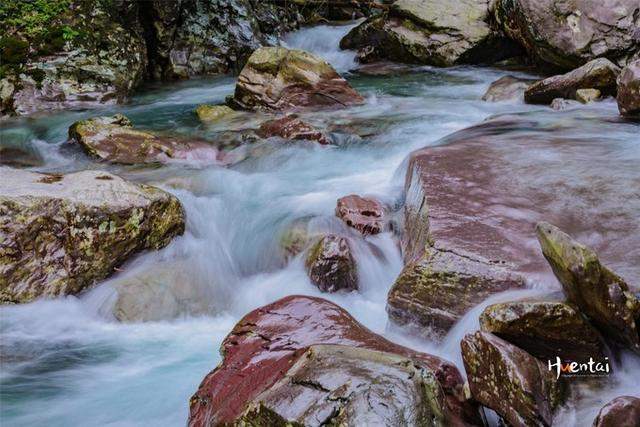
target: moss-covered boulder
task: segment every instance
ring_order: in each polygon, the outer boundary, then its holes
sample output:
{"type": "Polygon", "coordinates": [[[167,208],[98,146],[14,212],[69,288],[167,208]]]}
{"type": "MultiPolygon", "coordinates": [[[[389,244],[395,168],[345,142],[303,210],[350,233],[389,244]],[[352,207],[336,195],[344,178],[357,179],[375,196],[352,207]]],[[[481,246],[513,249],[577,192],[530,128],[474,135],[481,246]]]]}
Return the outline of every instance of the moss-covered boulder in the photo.
{"type": "Polygon", "coordinates": [[[494,410],[512,426],[551,426],[553,421],[553,412],[563,398],[563,390],[553,373],[540,361],[523,350],[491,334],[479,331],[473,334],[467,334],[461,342],[462,356],[472,397],[484,406],[494,410]]]}
{"type": "Polygon", "coordinates": [[[487,0],[469,0],[450,2],[435,0],[398,0],[393,4],[388,12],[371,17],[353,29],[340,41],[341,49],[357,49],[359,61],[366,62],[385,60],[441,66],[449,66],[459,63],[488,63],[509,56],[512,52],[501,37],[492,31],[488,23],[489,12],[487,0]]]}
{"type": "Polygon", "coordinates": [[[237,112],[225,105],[211,105],[203,104],[198,106],[195,110],[196,115],[201,122],[205,124],[215,123],[220,121],[226,119],[236,116],[237,112]]]}
{"type": "Polygon", "coordinates": [[[159,249],[167,245],[173,237],[183,233],[185,225],[184,211],[177,198],[157,188],[130,183],[115,175],[98,171],[86,171],[63,175],[47,175],[9,168],[0,168],[0,301],[7,303],[28,302],[40,297],[54,297],[78,293],[110,274],[133,254],[148,249],[159,249]]]}
{"type": "Polygon", "coordinates": [[[620,114],[626,117],[631,117],[640,118],[640,59],[639,59],[632,62],[621,71],[617,81],[617,103],[620,114]]]}
{"type": "Polygon", "coordinates": [[[341,236],[331,234],[323,237],[311,247],[307,256],[305,264],[310,279],[322,292],[352,291],[358,289],[358,281],[356,264],[351,249],[348,239],[341,236]]]}
{"type": "Polygon", "coordinates": [[[640,426],[640,398],[632,396],[619,396],[610,401],[600,410],[593,423],[593,427],[636,427],[640,426]]]}
{"type": "Polygon", "coordinates": [[[637,51],[637,17],[640,12],[640,4],[635,0],[608,0],[604,1],[582,0],[575,0],[568,2],[561,0],[497,0],[492,3],[495,21],[499,28],[524,47],[532,58],[539,62],[550,64],[560,69],[571,70],[599,57],[604,57],[622,65],[637,51]]]}
{"type": "Polygon", "coordinates": [[[218,149],[210,143],[206,141],[154,134],[150,132],[135,130],[128,118],[120,114],[112,116],[96,117],[76,122],[69,127],[69,139],[81,145],[85,152],[95,158],[112,163],[129,164],[162,163],[185,163],[207,165],[220,163],[222,156],[218,149]]]}
{"type": "Polygon", "coordinates": [[[563,302],[550,300],[539,300],[537,301],[520,301],[495,304],[486,308],[480,316],[480,324],[483,331],[491,333],[521,348],[536,357],[544,361],[554,360],[559,356],[562,360],[579,361],[588,361],[590,357],[602,359],[605,355],[605,346],[602,338],[597,331],[574,306],[563,302]]]}
{"type": "Polygon", "coordinates": [[[525,92],[525,102],[532,104],[550,104],[555,98],[576,99],[576,91],[580,89],[598,89],[604,96],[616,94],[616,80],[620,72],[620,68],[607,59],[600,58],[592,61],[572,71],[565,74],[550,77],[537,82],[528,87],[525,92]]]}
{"type": "Polygon", "coordinates": [[[601,264],[595,252],[588,247],[576,241],[568,235],[549,223],[542,222],[537,225],[536,232],[544,255],[562,286],[568,301],[576,306],[602,331],[605,336],[619,342],[640,354],[640,339],[637,321],[640,317],[640,302],[622,278],[601,264]]]}
{"type": "Polygon", "coordinates": [[[469,310],[491,295],[506,290],[524,287],[524,279],[502,267],[479,258],[475,259],[449,251],[433,249],[428,250],[422,258],[417,261],[408,263],[404,268],[389,291],[387,302],[387,310],[390,320],[399,325],[405,326],[422,335],[437,339],[442,338],[455,323],[469,310]]]}
{"type": "Polygon", "coordinates": [[[300,50],[281,47],[262,47],[253,52],[238,78],[234,95],[229,101],[231,106],[238,109],[274,111],[285,111],[316,107],[341,107],[363,103],[363,99],[333,68],[330,64],[313,54],[300,50]]]}

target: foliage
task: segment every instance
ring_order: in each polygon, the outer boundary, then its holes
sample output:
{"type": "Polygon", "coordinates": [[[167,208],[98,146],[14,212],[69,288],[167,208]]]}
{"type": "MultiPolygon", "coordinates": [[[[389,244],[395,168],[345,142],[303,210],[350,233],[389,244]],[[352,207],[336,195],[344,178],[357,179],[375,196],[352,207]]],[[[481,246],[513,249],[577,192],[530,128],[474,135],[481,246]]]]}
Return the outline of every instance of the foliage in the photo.
{"type": "Polygon", "coordinates": [[[68,11],[71,4],[71,0],[12,0],[0,2],[0,25],[4,28],[20,34],[29,40],[37,40],[43,38],[50,30],[53,25],[68,11]]]}

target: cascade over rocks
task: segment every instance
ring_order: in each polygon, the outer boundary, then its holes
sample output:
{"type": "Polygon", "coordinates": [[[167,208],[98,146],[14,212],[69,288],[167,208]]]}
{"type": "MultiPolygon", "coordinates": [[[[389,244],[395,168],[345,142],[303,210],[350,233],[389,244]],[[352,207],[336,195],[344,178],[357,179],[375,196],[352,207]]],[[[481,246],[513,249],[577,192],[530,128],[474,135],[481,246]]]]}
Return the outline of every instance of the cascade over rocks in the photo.
{"type": "Polygon", "coordinates": [[[363,197],[356,195],[349,195],[338,199],[336,209],[336,216],[343,220],[349,226],[354,228],[364,235],[377,234],[384,230],[384,217],[385,209],[381,202],[376,199],[363,197]]]}
{"type": "Polygon", "coordinates": [[[347,238],[336,235],[326,235],[311,247],[307,256],[305,264],[311,282],[324,292],[351,291],[358,289],[358,280],[356,264],[347,238]]]}
{"type": "Polygon", "coordinates": [[[640,427],[640,398],[632,396],[620,396],[615,398],[602,407],[593,423],[593,427],[640,427]]]}
{"type": "Polygon", "coordinates": [[[87,154],[98,159],[113,163],[130,164],[185,162],[205,164],[217,164],[221,162],[222,156],[218,149],[206,141],[186,139],[182,137],[159,136],[149,132],[134,130],[128,118],[120,114],[109,117],[103,116],[75,122],[69,129],[69,139],[81,145],[87,154]]]}
{"type": "Polygon", "coordinates": [[[574,0],[569,2],[561,0],[497,0],[492,3],[493,13],[497,27],[523,46],[531,57],[538,62],[550,64],[564,70],[571,70],[597,58],[603,57],[623,66],[637,50],[640,36],[637,31],[640,26],[640,4],[635,0],[574,0]]]}
{"type": "Polygon", "coordinates": [[[598,89],[603,96],[616,95],[616,80],[620,72],[620,68],[608,60],[600,58],[592,61],[572,71],[562,75],[557,75],[537,82],[528,87],[525,92],[525,102],[532,104],[549,104],[556,98],[577,99],[576,94],[577,90],[582,89],[598,89]]]}
{"type": "Polygon", "coordinates": [[[335,71],[331,65],[316,55],[300,50],[281,47],[263,47],[254,51],[239,75],[234,94],[228,101],[232,108],[250,110],[279,111],[289,111],[307,108],[330,107],[341,107],[360,104],[364,102],[363,98],[335,71]]]}
{"type": "Polygon", "coordinates": [[[640,118],[640,59],[639,59],[632,62],[620,72],[617,82],[617,103],[621,116],[640,118]]]}
{"type": "Polygon", "coordinates": [[[323,132],[298,118],[295,114],[290,114],[281,118],[268,121],[260,125],[257,134],[260,138],[278,137],[289,140],[304,140],[315,141],[323,145],[331,144],[331,138],[323,132]]]}
{"type": "Polygon", "coordinates": [[[638,333],[637,319],[640,319],[640,302],[630,289],[623,279],[601,264],[595,252],[591,249],[576,241],[556,227],[548,223],[540,222],[535,229],[544,255],[561,284],[569,302],[576,305],[604,334],[640,354],[640,337],[638,333]]]}
{"type": "Polygon", "coordinates": [[[16,303],[28,302],[40,297],[52,297],[77,294],[110,274],[133,254],[148,249],[159,249],[167,245],[172,238],[183,233],[185,225],[184,212],[177,198],[154,187],[130,183],[117,176],[102,171],[86,171],[62,175],[49,175],[2,167],[0,171],[0,232],[2,236],[0,243],[0,301],[16,303]]]}
{"type": "Polygon", "coordinates": [[[356,384],[362,384],[371,394],[373,402],[379,402],[377,395],[397,386],[400,392],[388,401],[392,406],[419,407],[423,414],[430,413],[437,425],[482,425],[477,408],[461,396],[463,381],[455,366],[435,356],[414,351],[390,342],[366,329],[344,310],[333,303],[319,298],[302,296],[289,296],[253,311],[240,320],[223,342],[221,349],[223,360],[217,368],[206,376],[190,402],[189,425],[193,427],[262,419],[279,421],[297,419],[303,415],[282,396],[307,396],[312,400],[303,404],[314,413],[327,414],[327,408],[339,409],[344,406],[353,410],[337,411],[337,417],[346,417],[347,425],[370,416],[378,420],[387,419],[392,410],[376,404],[373,409],[367,405],[366,409],[359,403],[362,395],[358,393],[344,399],[332,399],[328,396],[332,391],[341,397],[356,384]],[[382,389],[375,385],[364,386],[367,376],[381,378],[382,389]],[[424,391],[414,395],[412,384],[425,385],[424,391]],[[411,372],[418,374],[413,381],[406,379],[411,372]],[[334,370],[342,367],[340,375],[334,377],[334,370]],[[405,362],[409,358],[412,366],[405,362]],[[351,368],[361,367],[362,371],[351,368]],[[322,344],[333,345],[317,347],[322,344]]]}

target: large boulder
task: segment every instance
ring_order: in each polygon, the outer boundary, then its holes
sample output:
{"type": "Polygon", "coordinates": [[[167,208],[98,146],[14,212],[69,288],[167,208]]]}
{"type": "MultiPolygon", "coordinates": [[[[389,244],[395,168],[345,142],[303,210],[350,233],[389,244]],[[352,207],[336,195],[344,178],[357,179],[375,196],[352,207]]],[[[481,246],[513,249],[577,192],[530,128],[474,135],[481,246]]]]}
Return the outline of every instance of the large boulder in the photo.
{"type": "MultiPolygon", "coordinates": [[[[480,425],[477,409],[461,396],[463,381],[455,366],[435,356],[414,351],[391,342],[373,333],[361,325],[343,309],[330,302],[319,298],[300,296],[289,296],[245,315],[224,340],[221,349],[223,360],[217,368],[207,375],[190,401],[189,426],[217,425],[236,422],[254,408],[258,410],[263,396],[268,400],[266,414],[277,415],[275,423],[267,422],[260,425],[280,425],[283,419],[296,418],[302,415],[285,400],[278,400],[278,393],[294,386],[286,373],[306,372],[311,365],[328,374],[344,364],[345,368],[329,382],[318,373],[309,372],[313,377],[311,382],[297,385],[296,391],[314,399],[306,404],[315,413],[331,403],[322,389],[334,390],[339,393],[338,387],[348,388],[349,379],[359,385],[371,373],[380,374],[379,368],[386,366],[385,371],[395,377],[388,362],[406,358],[426,372],[417,379],[418,385],[425,379],[430,389],[417,395],[429,408],[421,406],[423,411],[434,416],[437,425],[480,425]],[[317,351],[308,347],[321,344],[335,344],[352,347],[343,349],[333,347],[317,351]],[[333,363],[333,369],[313,361],[304,361],[303,357],[317,357],[333,363]],[[359,363],[364,370],[358,375],[350,368],[359,363]],[[318,384],[316,393],[309,389],[318,384]],[[375,350],[361,353],[357,349],[375,350]],[[430,380],[433,376],[438,384],[430,380]]],[[[342,412],[350,425],[368,416],[358,402],[360,394],[352,398],[338,399],[332,403],[337,410],[344,405],[355,410],[342,412]]],[[[390,414],[376,403],[375,409],[368,408],[367,412],[378,420],[385,419],[390,414]]],[[[393,405],[414,403],[400,395],[393,405]]],[[[362,386],[373,392],[372,397],[381,392],[378,386],[362,386]]],[[[402,390],[411,390],[410,382],[402,382],[402,390]]],[[[397,368],[393,371],[408,373],[412,368],[397,368]]]]}
{"type": "Polygon", "coordinates": [[[63,175],[48,175],[1,167],[0,194],[0,297],[1,302],[23,303],[42,297],[53,297],[78,293],[107,276],[132,255],[145,249],[159,249],[167,245],[173,237],[183,233],[185,225],[184,212],[177,198],[154,187],[130,183],[115,175],[98,171],[86,171],[63,175]]]}
{"type": "Polygon", "coordinates": [[[491,83],[488,89],[482,97],[482,100],[492,102],[507,101],[518,100],[522,101],[524,97],[524,92],[534,81],[530,79],[523,79],[508,75],[507,75],[491,83]]]}
{"type": "Polygon", "coordinates": [[[473,334],[467,334],[461,342],[463,360],[472,397],[483,405],[495,411],[512,426],[551,426],[554,410],[561,401],[563,395],[561,386],[544,364],[523,350],[491,334],[479,331],[473,334]]]}
{"type": "Polygon", "coordinates": [[[494,293],[524,287],[524,281],[521,277],[498,265],[493,264],[487,260],[479,257],[474,259],[467,255],[433,248],[428,250],[420,260],[407,264],[389,291],[387,303],[387,310],[390,320],[399,325],[403,325],[424,336],[437,339],[442,338],[465,313],[494,293]]]}
{"type": "Polygon", "coordinates": [[[307,256],[305,264],[311,282],[324,292],[349,291],[358,290],[358,280],[356,264],[347,238],[340,236],[331,234],[322,237],[319,241],[312,246],[307,256]]]}
{"type": "Polygon", "coordinates": [[[206,165],[217,164],[221,162],[222,155],[217,148],[207,141],[157,135],[150,132],[134,130],[129,119],[119,113],[113,116],[102,116],[76,122],[69,127],[69,139],[79,144],[91,156],[110,163],[131,164],[158,163],[178,163],[182,162],[206,165]]]}
{"type": "Polygon", "coordinates": [[[498,0],[493,3],[494,16],[498,26],[510,37],[521,44],[535,60],[553,65],[561,69],[570,70],[599,57],[604,57],[622,65],[637,51],[638,37],[637,30],[640,13],[640,6],[636,0],[574,0],[570,2],[559,0],[498,0]]]}
{"type": "Polygon", "coordinates": [[[263,47],[254,51],[239,75],[234,94],[229,101],[232,107],[239,109],[275,111],[287,111],[313,107],[341,107],[363,103],[363,99],[333,68],[330,64],[313,54],[300,50],[281,47],[263,47]]]}
{"type": "Polygon", "coordinates": [[[602,407],[593,423],[593,427],[640,427],[640,398],[632,396],[620,396],[615,398],[602,407]]]}
{"type": "Polygon", "coordinates": [[[349,195],[338,199],[336,209],[336,216],[343,220],[349,226],[354,228],[359,231],[364,235],[377,234],[383,231],[385,223],[384,220],[385,209],[382,203],[376,199],[354,195],[349,195]]]}
{"type": "Polygon", "coordinates": [[[538,300],[534,301],[520,301],[494,304],[486,308],[480,316],[480,324],[483,331],[491,333],[521,348],[536,357],[544,361],[549,360],[555,361],[558,356],[564,361],[588,361],[590,357],[602,359],[605,355],[605,347],[602,337],[574,306],[563,302],[550,300],[538,300]]]}
{"type": "Polygon", "coordinates": [[[640,117],[640,58],[627,66],[623,69],[618,77],[617,84],[617,103],[621,115],[631,117],[640,117]]]}
{"type": "Polygon", "coordinates": [[[526,89],[525,94],[525,102],[532,104],[549,104],[556,98],[576,99],[576,91],[580,89],[598,89],[604,96],[616,94],[616,80],[620,72],[620,68],[607,59],[600,58],[592,61],[568,73],[547,78],[533,84],[526,89]]]}
{"type": "Polygon", "coordinates": [[[576,305],[605,335],[628,347],[635,352],[640,353],[640,339],[637,322],[640,317],[640,301],[633,293],[623,279],[601,264],[595,252],[588,247],[576,241],[556,227],[548,223],[542,222],[537,225],[536,232],[544,255],[562,286],[568,301],[576,305]]]}
{"type": "Polygon", "coordinates": [[[277,137],[289,140],[304,140],[315,141],[323,145],[331,144],[331,139],[327,134],[303,121],[294,114],[290,114],[283,117],[262,123],[257,131],[257,135],[262,138],[277,137]]]}
{"type": "Polygon", "coordinates": [[[441,66],[449,66],[459,63],[486,63],[501,59],[510,55],[511,51],[504,46],[504,41],[492,31],[488,23],[489,13],[487,0],[469,0],[450,2],[435,0],[397,0],[387,12],[370,18],[353,29],[340,41],[341,49],[358,49],[360,62],[370,62],[378,60],[385,60],[441,66]]]}

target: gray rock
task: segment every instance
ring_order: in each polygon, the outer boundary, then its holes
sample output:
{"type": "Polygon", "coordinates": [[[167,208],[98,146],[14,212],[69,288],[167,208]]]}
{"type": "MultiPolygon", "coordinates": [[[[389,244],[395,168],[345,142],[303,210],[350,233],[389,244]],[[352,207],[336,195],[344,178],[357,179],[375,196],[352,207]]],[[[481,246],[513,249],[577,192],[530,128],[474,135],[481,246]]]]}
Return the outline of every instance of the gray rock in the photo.
{"type": "Polygon", "coordinates": [[[511,76],[504,76],[497,80],[491,83],[488,89],[483,96],[481,100],[493,102],[516,100],[524,100],[524,92],[535,80],[527,79],[522,79],[511,76]]]}
{"type": "Polygon", "coordinates": [[[621,115],[629,117],[640,117],[640,59],[631,62],[627,67],[623,69],[618,78],[617,83],[618,92],[617,97],[617,103],[621,115]]]}

